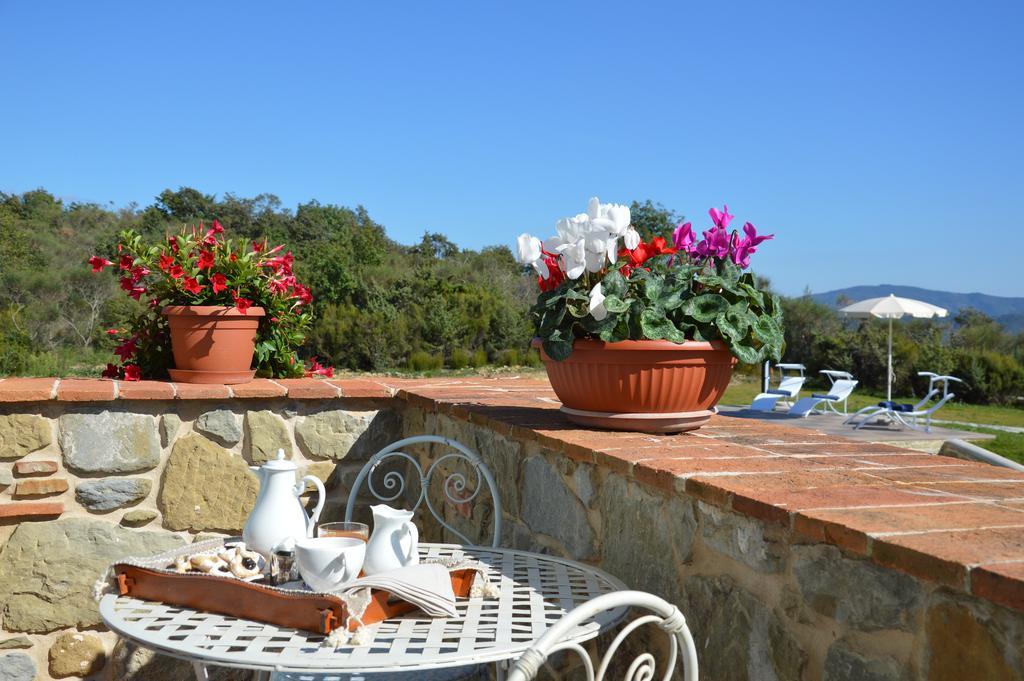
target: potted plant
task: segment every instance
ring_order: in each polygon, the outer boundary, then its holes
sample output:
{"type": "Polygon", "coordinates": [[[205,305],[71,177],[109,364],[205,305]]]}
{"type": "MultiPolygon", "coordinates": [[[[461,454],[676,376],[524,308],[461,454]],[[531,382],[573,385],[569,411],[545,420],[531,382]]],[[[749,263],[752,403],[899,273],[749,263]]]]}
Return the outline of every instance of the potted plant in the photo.
{"type": "MultiPolygon", "coordinates": [[[[224,238],[224,228],[215,219],[211,228],[190,226],[156,244],[147,244],[135,230],[122,231],[117,248],[120,285],[127,295],[143,304],[129,319],[125,328],[107,331],[119,341],[114,350],[122,365],[109,364],[103,376],[133,380],[168,376],[178,382],[238,384],[251,380],[257,374],[272,377],[295,377],[308,373],[295,352],[303,342],[312,317],[308,307],[313,297],[308,289],[297,281],[292,271],[293,255],[279,246],[268,249],[266,240],[250,242],[224,238]]],[[[89,261],[96,273],[115,263],[94,255],[89,261]]],[[[333,371],[314,362],[310,372],[330,376],[333,371]]]]}
{"type": "Polygon", "coordinates": [[[629,208],[590,199],[587,212],[557,221],[555,236],[543,242],[527,233],[518,238],[518,260],[536,269],[540,292],[531,312],[542,357],[553,388],[570,420],[584,425],[651,432],[674,432],[695,429],[706,423],[728,385],[736,360],[751,364],[780,358],[783,345],[781,305],[777,296],[760,288],[747,269],[757,246],[774,235],[760,235],[748,221],[741,232],[728,230],[732,217],[726,208],[709,210],[713,224],[698,241],[690,223],[677,225],[670,245],[663,236],[644,242],[630,223],[629,208]]]}

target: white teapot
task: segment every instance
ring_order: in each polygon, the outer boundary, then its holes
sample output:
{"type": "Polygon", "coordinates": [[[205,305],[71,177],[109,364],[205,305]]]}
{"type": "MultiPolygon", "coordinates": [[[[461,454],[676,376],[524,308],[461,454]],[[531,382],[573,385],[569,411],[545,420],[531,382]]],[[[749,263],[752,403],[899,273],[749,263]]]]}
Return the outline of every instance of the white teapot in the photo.
{"type": "Polygon", "coordinates": [[[289,543],[299,539],[311,537],[325,501],[325,489],[323,483],[316,477],[308,475],[296,482],[297,464],[284,458],[284,450],[278,449],[276,460],[270,460],[260,467],[249,467],[259,476],[260,488],[256,501],[243,530],[243,539],[247,547],[268,557],[282,542],[289,543]],[[311,481],[318,491],[318,500],[311,516],[307,516],[299,498],[304,491],[306,481],[311,481]]]}
{"type": "Polygon", "coordinates": [[[367,546],[363,569],[366,576],[418,564],[418,530],[412,519],[414,515],[412,511],[394,509],[385,504],[371,506],[373,517],[373,531],[367,546]]]}

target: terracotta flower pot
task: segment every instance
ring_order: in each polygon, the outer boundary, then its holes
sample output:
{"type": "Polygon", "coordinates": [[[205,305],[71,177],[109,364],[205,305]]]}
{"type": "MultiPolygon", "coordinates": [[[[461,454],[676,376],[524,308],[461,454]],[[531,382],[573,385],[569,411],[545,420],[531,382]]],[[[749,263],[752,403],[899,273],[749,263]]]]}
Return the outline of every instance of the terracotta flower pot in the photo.
{"type": "MultiPolygon", "coordinates": [[[[576,339],[571,356],[562,361],[554,361],[541,349],[541,354],[553,389],[563,404],[562,410],[571,421],[584,425],[619,430],[633,430],[647,432],[678,432],[697,429],[708,421],[729,383],[736,360],[722,341],[674,343],[669,341],[628,341],[609,343],[596,340],[576,339]]],[[[539,338],[533,344],[539,346],[539,338]]]]}
{"type": "Polygon", "coordinates": [[[222,306],[166,306],[161,313],[168,318],[175,369],[168,369],[171,379],[178,382],[193,383],[237,384],[251,381],[255,374],[252,363],[259,322],[265,313],[263,308],[250,307],[244,315],[234,307],[222,306]]]}

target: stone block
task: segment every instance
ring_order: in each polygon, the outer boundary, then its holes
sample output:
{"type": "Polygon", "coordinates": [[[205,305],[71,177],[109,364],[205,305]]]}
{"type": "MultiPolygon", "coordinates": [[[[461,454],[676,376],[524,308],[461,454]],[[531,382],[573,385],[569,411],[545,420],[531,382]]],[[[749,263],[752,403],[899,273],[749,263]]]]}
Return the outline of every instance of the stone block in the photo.
{"type": "Polygon", "coordinates": [[[57,472],[59,468],[57,461],[49,461],[43,460],[41,461],[18,461],[14,463],[13,470],[17,475],[23,476],[48,475],[57,472]]]}
{"type": "Polygon", "coordinates": [[[364,460],[393,440],[398,431],[397,417],[390,409],[373,412],[351,412],[339,409],[324,411],[308,415],[300,420],[295,427],[296,441],[303,453],[311,458],[341,460],[364,460]]]}
{"type": "Polygon", "coordinates": [[[698,507],[702,520],[702,536],[706,545],[719,552],[760,572],[771,573],[780,572],[784,566],[787,546],[779,526],[769,525],[749,517],[726,511],[704,502],[698,502],[698,507]]]}
{"type": "Polygon", "coordinates": [[[247,412],[245,418],[245,426],[249,452],[252,463],[257,465],[276,458],[278,450],[284,450],[285,458],[292,459],[293,451],[292,444],[286,424],[281,417],[269,410],[247,412]]]}
{"type": "Polygon", "coordinates": [[[145,509],[138,509],[126,512],[120,520],[120,524],[125,527],[141,527],[148,524],[158,517],[157,512],[145,509]]]}
{"type": "Polygon", "coordinates": [[[674,496],[666,497],[652,494],[635,482],[616,475],[609,475],[599,490],[595,503],[601,514],[601,551],[603,568],[622,579],[631,587],[646,590],[679,603],[680,594],[680,567],[691,559],[693,545],[698,529],[692,503],[674,496]],[[642,557],[643,567],[638,569],[638,557],[642,557]]]}
{"type": "Polygon", "coordinates": [[[16,486],[14,496],[18,497],[52,495],[62,493],[68,490],[69,486],[68,481],[63,478],[41,478],[37,479],[29,479],[19,481],[16,486]]]}
{"type": "Polygon", "coordinates": [[[77,502],[91,511],[98,512],[109,511],[138,503],[148,496],[152,488],[152,481],[144,478],[108,478],[81,482],[76,487],[75,495],[77,502]]]}
{"type": "Polygon", "coordinates": [[[928,643],[923,648],[923,666],[926,681],[1021,681],[1024,677],[1024,618],[1020,614],[980,600],[941,590],[934,593],[929,600],[925,616],[925,631],[928,643]]]}
{"type": "Polygon", "coordinates": [[[852,649],[847,641],[841,639],[830,646],[826,656],[822,681],[901,681],[908,677],[901,671],[901,667],[895,659],[887,656],[877,657],[859,653],[852,649]]]}
{"type": "Polygon", "coordinates": [[[577,496],[566,485],[558,471],[544,456],[533,456],[524,461],[521,493],[522,505],[521,517],[533,531],[554,538],[564,547],[568,555],[576,559],[592,558],[596,551],[595,536],[587,516],[587,511],[577,496]]]}
{"type": "Polygon", "coordinates": [[[219,444],[230,447],[238,443],[243,436],[234,413],[227,409],[217,409],[203,413],[197,418],[193,426],[194,430],[207,436],[219,444]]]}
{"type": "Polygon", "coordinates": [[[151,469],[158,465],[160,460],[160,447],[157,434],[156,421],[152,416],[119,411],[102,410],[94,412],[68,413],[59,417],[60,442],[65,466],[71,470],[81,473],[134,473],[151,469]]]}
{"type": "Polygon", "coordinates": [[[23,635],[19,635],[11,638],[0,640],[0,650],[23,649],[31,648],[33,645],[32,641],[27,637],[23,635]]]}
{"type": "Polygon", "coordinates": [[[171,413],[166,413],[161,416],[159,427],[162,447],[170,446],[176,437],[181,425],[181,419],[177,414],[171,413]]]}
{"type": "Polygon", "coordinates": [[[106,654],[101,640],[96,635],[81,633],[65,633],[57,638],[51,646],[48,653],[49,669],[50,675],[55,678],[82,677],[90,676],[99,672],[106,665],[106,654]]]}
{"type": "Polygon", "coordinates": [[[0,681],[34,681],[36,678],[36,666],[32,659],[25,653],[13,653],[0,656],[0,681]]]}
{"type": "Polygon", "coordinates": [[[158,507],[162,514],[164,527],[173,530],[240,532],[253,507],[258,489],[258,482],[243,459],[197,435],[190,435],[175,442],[165,468],[158,498],[158,507]]]}
{"type": "Polygon", "coordinates": [[[807,655],[773,611],[727,576],[717,577],[700,575],[689,578],[685,583],[685,605],[681,608],[691,626],[697,650],[705,652],[700,657],[700,678],[712,681],[795,681],[802,679],[807,663],[807,655]]]}
{"type": "Polygon", "coordinates": [[[11,470],[4,468],[6,469],[0,469],[0,489],[8,487],[14,483],[14,479],[11,470]]]}
{"type": "Polygon", "coordinates": [[[125,529],[104,521],[87,518],[67,518],[44,523],[25,523],[17,527],[0,552],[0,601],[3,605],[3,628],[8,631],[44,633],[66,628],[88,628],[97,626],[101,623],[92,594],[93,584],[111,562],[129,556],[146,556],[171,549],[184,543],[180,538],[169,534],[125,529]]]}
{"type": "Polygon", "coordinates": [[[0,460],[11,460],[20,458],[31,452],[44,448],[52,442],[52,438],[50,422],[41,416],[30,414],[8,414],[0,416],[0,460]]]}
{"type": "Polygon", "coordinates": [[[917,580],[900,572],[880,567],[867,560],[848,558],[835,547],[827,545],[792,546],[794,575],[803,600],[814,611],[861,631],[873,631],[887,629],[912,630],[922,606],[922,590],[917,580]]]}
{"type": "Polygon", "coordinates": [[[0,503],[0,519],[23,520],[41,520],[59,516],[65,511],[64,506],[62,502],[44,501],[20,501],[12,503],[0,503]]]}

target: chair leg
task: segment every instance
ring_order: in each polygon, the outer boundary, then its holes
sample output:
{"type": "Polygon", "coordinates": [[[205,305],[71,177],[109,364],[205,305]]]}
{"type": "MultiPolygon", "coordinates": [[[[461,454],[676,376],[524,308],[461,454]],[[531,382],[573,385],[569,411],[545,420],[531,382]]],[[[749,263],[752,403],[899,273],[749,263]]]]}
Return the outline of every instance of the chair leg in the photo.
{"type": "Polygon", "coordinates": [[[197,681],[209,681],[209,676],[206,667],[203,663],[197,661],[193,663],[193,668],[197,681]]]}

